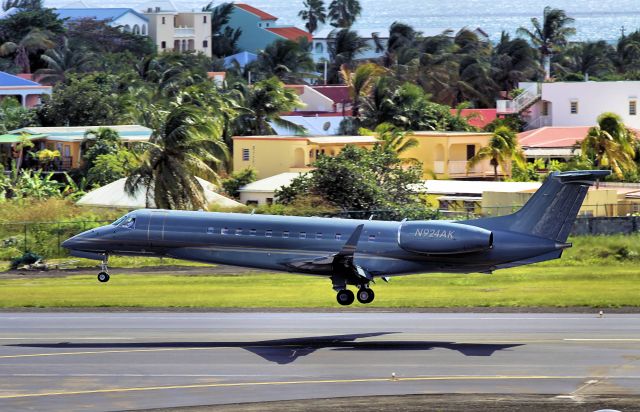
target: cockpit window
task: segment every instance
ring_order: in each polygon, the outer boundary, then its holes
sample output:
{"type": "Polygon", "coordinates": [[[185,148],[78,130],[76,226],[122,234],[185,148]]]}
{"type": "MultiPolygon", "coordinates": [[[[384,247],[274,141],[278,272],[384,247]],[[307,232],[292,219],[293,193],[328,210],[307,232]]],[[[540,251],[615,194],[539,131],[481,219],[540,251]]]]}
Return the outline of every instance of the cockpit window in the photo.
{"type": "Polygon", "coordinates": [[[117,226],[121,224],[128,216],[129,215],[125,215],[119,218],[115,221],[112,224],[112,225],[117,226]]]}
{"type": "Polygon", "coordinates": [[[135,227],[135,223],[136,219],[135,216],[128,216],[128,217],[125,221],[121,223],[121,226],[125,228],[134,229],[135,227]]]}

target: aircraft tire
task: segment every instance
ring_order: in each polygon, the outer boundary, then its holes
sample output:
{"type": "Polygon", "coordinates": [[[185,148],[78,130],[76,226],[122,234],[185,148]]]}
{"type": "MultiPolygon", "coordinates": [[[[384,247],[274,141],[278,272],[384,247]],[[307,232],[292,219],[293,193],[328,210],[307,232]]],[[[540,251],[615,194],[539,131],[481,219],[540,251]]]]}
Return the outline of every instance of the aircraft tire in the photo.
{"type": "Polygon", "coordinates": [[[359,290],[357,294],[357,298],[360,303],[365,304],[371,303],[374,299],[375,295],[372,289],[367,288],[363,288],[359,290]]]}
{"type": "Polygon", "coordinates": [[[105,272],[101,272],[98,274],[98,278],[99,282],[104,283],[108,282],[110,278],[109,274],[105,272]]]}
{"type": "Polygon", "coordinates": [[[346,289],[339,291],[337,294],[337,300],[340,305],[346,306],[351,305],[354,301],[355,297],[353,292],[347,289],[346,289]]]}

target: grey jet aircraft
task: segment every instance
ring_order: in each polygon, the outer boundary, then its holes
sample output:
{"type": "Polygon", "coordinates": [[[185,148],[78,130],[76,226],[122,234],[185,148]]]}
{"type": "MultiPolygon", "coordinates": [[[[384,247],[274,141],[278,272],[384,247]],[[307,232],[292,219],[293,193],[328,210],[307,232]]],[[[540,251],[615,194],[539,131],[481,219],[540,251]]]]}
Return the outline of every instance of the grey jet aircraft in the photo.
{"type": "Polygon", "coordinates": [[[143,209],[130,212],[109,225],[86,231],[63,242],[62,246],[69,249],[71,255],[103,261],[98,278],[100,282],[108,282],[107,262],[110,255],[160,256],[211,263],[216,263],[329,277],[340,305],[350,305],[356,297],[361,304],[373,302],[374,293],[369,286],[378,278],[385,280],[392,276],[433,272],[466,273],[478,272],[491,273],[495,270],[560,258],[564,249],[572,246],[566,241],[589,187],[597,180],[608,175],[610,171],[573,171],[552,174],[520,210],[510,215],[461,221],[383,221],[309,217],[299,217],[143,209]],[[349,284],[358,287],[357,296],[347,288],[349,284]]]}

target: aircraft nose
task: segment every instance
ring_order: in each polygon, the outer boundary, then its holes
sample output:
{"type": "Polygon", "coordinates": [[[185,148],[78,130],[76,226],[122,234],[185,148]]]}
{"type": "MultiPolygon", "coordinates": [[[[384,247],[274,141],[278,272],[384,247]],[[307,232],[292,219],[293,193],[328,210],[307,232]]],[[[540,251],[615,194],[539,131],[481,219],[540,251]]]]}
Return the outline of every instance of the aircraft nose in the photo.
{"type": "Polygon", "coordinates": [[[67,249],[73,249],[74,247],[77,243],[77,237],[80,235],[77,235],[67,239],[61,243],[61,246],[67,249]]]}

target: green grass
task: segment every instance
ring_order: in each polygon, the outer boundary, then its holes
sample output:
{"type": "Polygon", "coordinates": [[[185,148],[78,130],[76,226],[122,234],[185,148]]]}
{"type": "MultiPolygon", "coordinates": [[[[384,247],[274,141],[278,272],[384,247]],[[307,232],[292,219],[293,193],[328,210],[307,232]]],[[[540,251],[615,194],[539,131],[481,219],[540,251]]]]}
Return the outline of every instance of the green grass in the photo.
{"type": "MultiPolygon", "coordinates": [[[[263,308],[271,307],[304,308],[338,307],[328,279],[293,275],[248,273],[240,275],[193,276],[119,275],[114,269],[111,281],[102,285],[92,276],[72,276],[64,278],[41,278],[0,280],[0,307],[154,307],[263,308]]],[[[602,307],[640,306],[640,274],[635,265],[558,266],[556,261],[556,267],[546,264],[499,271],[492,275],[466,275],[430,274],[393,278],[389,284],[379,283],[374,286],[376,301],[369,307],[564,307],[579,306],[602,307]]],[[[353,308],[364,307],[356,303],[353,308]]]]}

